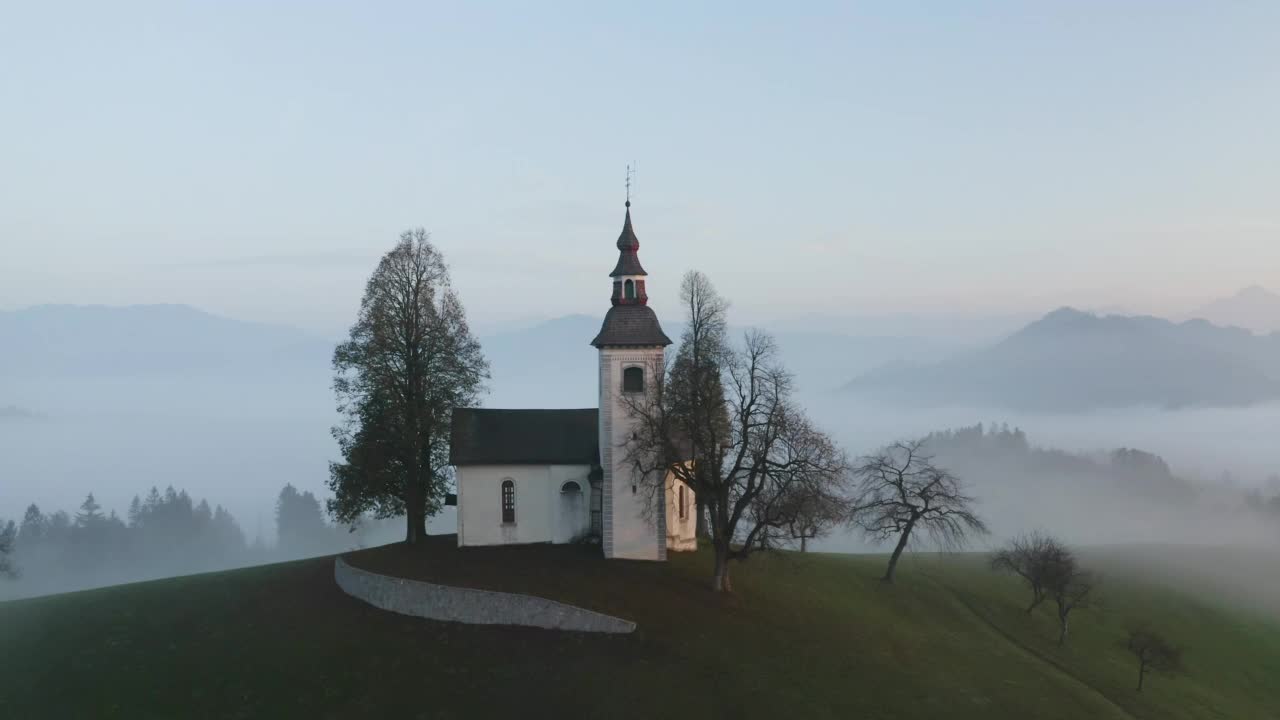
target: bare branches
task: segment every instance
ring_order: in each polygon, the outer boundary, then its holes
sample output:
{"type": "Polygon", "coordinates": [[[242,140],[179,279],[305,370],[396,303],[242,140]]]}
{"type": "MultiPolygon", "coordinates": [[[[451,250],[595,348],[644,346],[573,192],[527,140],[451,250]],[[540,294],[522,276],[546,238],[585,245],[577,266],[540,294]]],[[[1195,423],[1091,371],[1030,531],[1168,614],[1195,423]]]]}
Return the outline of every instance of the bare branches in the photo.
{"type": "Polygon", "coordinates": [[[850,519],[873,541],[882,542],[895,536],[899,537],[883,579],[891,583],[900,556],[917,529],[922,527],[933,544],[945,549],[958,549],[966,544],[971,535],[988,533],[986,525],[973,509],[976,499],[965,493],[962,481],[949,471],[935,464],[932,457],[924,452],[922,439],[897,442],[860,459],[853,471],[856,484],[855,510],[850,519]]]}
{"type": "Polygon", "coordinates": [[[1098,576],[1084,568],[1074,553],[1059,540],[1040,532],[1031,532],[1013,538],[990,556],[990,564],[993,570],[1012,573],[1021,578],[1032,592],[1032,601],[1025,611],[1029,614],[1046,599],[1053,599],[1059,627],[1058,645],[1063,645],[1067,637],[1071,612],[1076,609],[1089,607],[1094,601],[1099,580],[1098,576]]]}
{"type": "Polygon", "coordinates": [[[689,316],[682,346],[657,389],[646,397],[624,399],[634,422],[634,433],[624,450],[630,463],[649,483],[662,482],[668,471],[690,486],[709,511],[709,530],[716,553],[714,589],[730,591],[728,562],[745,558],[780,529],[799,519],[797,497],[823,498],[840,496],[848,465],[829,438],[816,429],[791,402],[791,377],[778,361],[775,341],[763,332],[748,332],[738,347],[732,349],[724,338],[726,305],[703,275],[693,272],[686,276],[681,295],[689,316]]]}
{"type": "Polygon", "coordinates": [[[1160,634],[1152,630],[1141,628],[1134,628],[1129,631],[1126,647],[1137,659],[1139,663],[1138,681],[1136,691],[1143,691],[1145,675],[1152,670],[1168,675],[1180,672],[1183,668],[1182,658],[1183,650],[1174,646],[1160,634]]]}
{"type": "Polygon", "coordinates": [[[1074,609],[1089,607],[1093,600],[1094,592],[1098,584],[1097,576],[1082,567],[1073,553],[1064,548],[1049,560],[1045,581],[1045,587],[1048,594],[1055,602],[1060,629],[1058,641],[1059,646],[1065,644],[1069,625],[1069,615],[1074,609]]]}
{"type": "Polygon", "coordinates": [[[1030,614],[1046,598],[1046,585],[1054,563],[1068,551],[1058,540],[1038,531],[1034,531],[1013,538],[991,556],[990,563],[992,569],[1015,574],[1021,578],[1032,592],[1032,601],[1025,610],[1030,614]]]}

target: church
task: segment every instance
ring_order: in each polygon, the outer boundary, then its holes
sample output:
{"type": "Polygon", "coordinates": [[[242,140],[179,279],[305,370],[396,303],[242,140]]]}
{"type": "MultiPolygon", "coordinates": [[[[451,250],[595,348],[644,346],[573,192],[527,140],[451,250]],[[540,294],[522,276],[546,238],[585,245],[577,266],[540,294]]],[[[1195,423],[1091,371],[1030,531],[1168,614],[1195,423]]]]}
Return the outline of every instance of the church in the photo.
{"type": "Polygon", "coordinates": [[[598,407],[581,409],[512,409],[456,408],[452,417],[450,462],[455,467],[458,546],[598,541],[608,559],[666,560],[668,551],[695,550],[695,507],[692,489],[669,473],[653,493],[626,459],[623,447],[634,422],[627,411],[626,395],[652,392],[670,340],[664,333],[654,311],[647,305],[646,274],[638,257],[639,242],[633,228],[628,199],[623,228],[616,244],[619,255],[612,273],[612,304],[596,337],[590,343],[598,352],[598,407]]]}

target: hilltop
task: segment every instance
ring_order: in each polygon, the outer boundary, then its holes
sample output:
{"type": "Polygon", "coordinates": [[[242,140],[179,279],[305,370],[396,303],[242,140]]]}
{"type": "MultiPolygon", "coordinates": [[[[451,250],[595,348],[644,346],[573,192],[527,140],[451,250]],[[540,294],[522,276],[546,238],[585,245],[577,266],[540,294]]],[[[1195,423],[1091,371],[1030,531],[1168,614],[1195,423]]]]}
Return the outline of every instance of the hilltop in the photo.
{"type": "Polygon", "coordinates": [[[708,559],[704,553],[678,556],[669,564],[605,562],[582,547],[495,548],[482,577],[461,568],[430,570],[431,552],[394,545],[353,555],[352,562],[379,569],[415,563],[423,572],[453,572],[451,580],[505,589],[540,589],[640,623],[633,636],[597,636],[512,627],[457,626],[384,613],[341,593],[333,583],[331,557],[0,604],[0,715],[12,717],[486,717],[555,709],[564,717],[1260,718],[1280,705],[1280,624],[1186,596],[1138,584],[1129,572],[1108,581],[1105,610],[1080,610],[1065,651],[1053,648],[1054,626],[1049,614],[1022,615],[1022,590],[1009,578],[991,574],[979,556],[917,556],[904,567],[899,585],[885,586],[877,580],[884,558],[778,552],[756,557],[736,569],[737,596],[717,597],[706,591],[708,559]],[[1120,644],[1127,618],[1143,618],[1188,646],[1189,675],[1149,678],[1147,692],[1133,692],[1134,669],[1120,644]],[[538,572],[551,552],[584,581],[558,583],[538,572]]]}
{"type": "Polygon", "coordinates": [[[1098,315],[1062,307],[995,344],[932,364],[888,366],[859,376],[845,387],[852,392],[889,401],[929,406],[966,405],[1037,411],[1071,411],[1127,407],[1247,406],[1280,398],[1280,333],[1260,336],[1241,328],[1218,326],[1201,319],[1177,323],[1150,316],[1098,315]]]}

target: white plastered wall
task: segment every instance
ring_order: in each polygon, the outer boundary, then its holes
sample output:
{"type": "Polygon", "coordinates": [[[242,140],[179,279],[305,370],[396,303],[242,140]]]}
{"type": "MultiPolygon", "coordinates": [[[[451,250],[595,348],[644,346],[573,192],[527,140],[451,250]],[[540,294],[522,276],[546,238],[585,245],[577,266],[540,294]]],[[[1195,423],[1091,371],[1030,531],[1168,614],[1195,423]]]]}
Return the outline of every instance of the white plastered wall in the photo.
{"type": "MultiPolygon", "coordinates": [[[[603,512],[604,554],[608,558],[666,560],[665,528],[666,513],[648,512],[649,503],[654,493],[645,491],[625,457],[625,444],[634,423],[621,397],[623,369],[634,366],[644,368],[646,393],[652,391],[655,371],[662,367],[664,351],[661,346],[641,348],[602,348],[599,353],[600,440],[604,495],[603,512]]],[[[656,501],[663,507],[665,488],[660,488],[656,501]]]]}
{"type": "Polygon", "coordinates": [[[469,465],[456,468],[458,503],[458,542],[460,546],[470,546],[533,543],[563,543],[571,541],[586,531],[590,521],[588,465],[469,465]],[[501,485],[508,478],[515,483],[515,523],[503,524],[501,485]],[[567,482],[576,482],[580,490],[576,499],[561,490],[567,482]]]}
{"type": "Polygon", "coordinates": [[[666,542],[669,551],[692,551],[697,549],[696,532],[696,499],[692,489],[669,472],[667,477],[666,494],[667,515],[666,526],[667,531],[666,542]],[[680,491],[683,487],[684,493],[684,517],[680,512],[680,491]]]}

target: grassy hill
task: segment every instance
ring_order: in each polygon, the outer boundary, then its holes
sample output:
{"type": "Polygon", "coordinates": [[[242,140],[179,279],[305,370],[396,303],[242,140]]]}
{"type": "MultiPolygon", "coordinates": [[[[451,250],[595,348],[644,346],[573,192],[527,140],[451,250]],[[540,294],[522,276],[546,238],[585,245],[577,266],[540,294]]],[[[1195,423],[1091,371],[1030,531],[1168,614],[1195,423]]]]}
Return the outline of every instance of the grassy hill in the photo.
{"type": "Polygon", "coordinates": [[[333,583],[331,557],[0,604],[0,717],[472,717],[526,715],[554,707],[565,717],[1174,718],[1268,718],[1280,710],[1280,623],[1116,576],[1109,579],[1103,608],[1078,611],[1068,648],[1057,650],[1051,614],[1023,615],[1024,593],[1011,579],[989,573],[978,556],[918,556],[904,563],[896,586],[878,583],[883,557],[774,553],[737,567],[735,597],[718,598],[705,590],[709,559],[705,553],[678,556],[666,565],[603,561],[575,547],[506,548],[469,555],[465,563],[439,545],[420,550],[390,546],[352,555],[352,564],[479,586],[536,592],[635,620],[641,627],[633,636],[597,636],[530,629],[436,623],[382,612],[342,594],[333,583]],[[1135,667],[1120,644],[1130,618],[1143,618],[1187,647],[1187,676],[1149,677],[1146,692],[1134,692],[1135,667]]]}

